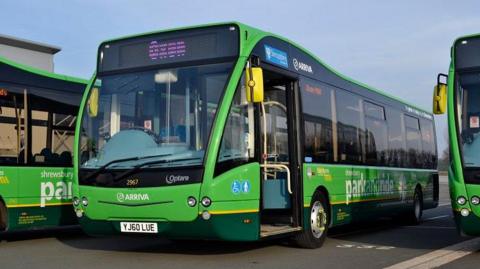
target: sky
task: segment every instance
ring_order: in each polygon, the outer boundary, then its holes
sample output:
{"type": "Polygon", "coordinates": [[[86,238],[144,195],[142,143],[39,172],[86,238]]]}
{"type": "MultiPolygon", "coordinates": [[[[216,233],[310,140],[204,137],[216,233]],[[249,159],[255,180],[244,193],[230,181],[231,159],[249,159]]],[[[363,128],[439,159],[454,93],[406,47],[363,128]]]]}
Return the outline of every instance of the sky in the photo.
{"type": "MultiPolygon", "coordinates": [[[[0,0],[0,33],[62,47],[62,51],[55,56],[55,72],[85,78],[90,78],[94,70],[98,45],[104,40],[134,34],[177,27],[216,22],[237,21],[286,37],[305,47],[329,65],[344,75],[389,93],[427,110],[431,111],[433,87],[438,73],[447,73],[450,60],[450,47],[458,36],[480,32],[480,0],[447,1],[439,0],[405,0],[399,1],[377,0],[349,1],[342,0],[328,1],[323,0],[293,1],[272,0],[212,1],[205,0],[201,1],[185,0],[180,1],[162,0],[151,1],[143,0],[128,1],[124,0],[46,0],[42,1],[0,0]]],[[[445,116],[436,116],[437,138],[440,152],[448,145],[445,116]]]]}

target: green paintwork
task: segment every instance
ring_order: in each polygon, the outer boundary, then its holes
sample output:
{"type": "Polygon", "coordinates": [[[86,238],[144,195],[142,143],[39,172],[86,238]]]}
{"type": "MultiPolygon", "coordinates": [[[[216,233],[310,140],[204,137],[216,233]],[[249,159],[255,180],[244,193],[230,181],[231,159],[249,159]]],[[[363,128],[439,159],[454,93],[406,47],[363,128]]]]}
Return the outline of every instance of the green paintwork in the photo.
{"type": "MultiPolygon", "coordinates": [[[[476,207],[470,204],[470,197],[474,195],[480,195],[480,185],[465,184],[463,174],[463,167],[461,162],[461,158],[459,146],[459,138],[457,135],[457,122],[455,118],[455,105],[454,100],[455,86],[455,77],[456,73],[455,69],[455,53],[454,46],[451,47],[451,61],[448,74],[447,107],[448,127],[449,139],[449,143],[451,155],[451,161],[448,173],[449,185],[452,209],[454,213],[458,230],[463,234],[470,235],[480,235],[480,209],[477,205],[476,207]],[[463,206],[458,205],[456,202],[458,196],[463,196],[467,198],[467,204],[463,206]],[[470,209],[471,214],[467,217],[462,217],[459,213],[462,208],[470,209]]],[[[457,38],[453,44],[462,39],[480,37],[480,34],[474,34],[457,38]]]]}
{"type": "Polygon", "coordinates": [[[70,76],[53,73],[40,69],[39,69],[29,66],[15,62],[4,57],[0,56],[0,63],[7,64],[15,68],[34,74],[50,78],[67,81],[76,83],[87,84],[89,80],[86,80],[70,76]]]}
{"type": "Polygon", "coordinates": [[[363,166],[333,165],[313,164],[304,164],[304,169],[303,173],[304,177],[304,206],[310,205],[311,198],[318,186],[322,186],[326,188],[328,192],[329,201],[334,207],[332,213],[333,225],[337,225],[349,223],[353,221],[352,217],[357,214],[356,219],[365,213],[364,211],[371,211],[375,212],[374,208],[390,210],[404,207],[412,204],[415,187],[420,186],[423,192],[424,206],[425,209],[435,207],[437,202],[432,195],[433,191],[433,179],[431,175],[436,172],[433,170],[418,170],[414,169],[382,168],[363,166]],[[373,206],[367,206],[366,210],[362,210],[362,206],[371,200],[373,206]]]}
{"type": "Polygon", "coordinates": [[[71,190],[73,175],[73,168],[43,167],[0,167],[0,197],[4,202],[8,210],[9,230],[25,229],[29,229],[67,224],[75,224],[76,220],[74,217],[71,204],[71,190]]]}
{"type": "MultiPolygon", "coordinates": [[[[73,176],[73,168],[59,167],[36,167],[14,166],[0,166],[0,200],[7,206],[8,222],[8,231],[21,230],[76,224],[77,220],[72,209],[71,203],[72,193],[71,189],[73,176]],[[42,188],[44,191],[42,197],[42,188]]],[[[87,84],[87,80],[49,72],[18,63],[0,56],[0,63],[9,65],[20,70],[41,76],[59,80],[67,81],[76,83],[87,84]]]]}
{"type": "MultiPolygon", "coordinates": [[[[199,216],[194,220],[190,222],[157,222],[159,233],[157,236],[166,237],[174,239],[218,239],[234,241],[254,241],[259,239],[258,229],[259,225],[259,218],[258,214],[252,213],[235,214],[213,215],[208,221],[204,220],[199,216]],[[249,220],[249,223],[244,223],[244,220],[249,220]]],[[[80,224],[86,233],[93,236],[106,235],[111,235],[120,233],[120,221],[92,220],[84,217],[80,219],[80,224]]]]}
{"type": "MultiPolygon", "coordinates": [[[[90,201],[88,207],[78,206],[76,210],[82,211],[85,215],[79,219],[83,229],[90,234],[104,234],[119,233],[119,221],[150,221],[158,223],[160,235],[168,237],[203,238],[230,240],[258,240],[260,231],[260,210],[261,184],[259,163],[243,164],[215,177],[214,172],[223,131],[237,85],[252,50],[259,41],[267,36],[273,36],[295,45],[333,71],[305,49],[284,38],[237,23],[225,23],[238,25],[240,32],[240,53],[232,73],[216,115],[205,159],[203,183],[197,184],[135,189],[101,188],[78,185],[79,154],[74,154],[74,181],[73,192],[76,197],[87,197],[90,201]],[[144,205],[133,207],[105,204],[98,201],[118,202],[117,193],[136,193],[147,194],[151,199],[147,202],[174,201],[160,205],[144,205]],[[198,205],[192,209],[186,203],[189,196],[195,197],[198,201],[207,195],[213,202],[208,208],[198,205]],[[234,181],[249,181],[251,188],[247,193],[234,193],[231,188],[234,181]],[[212,215],[209,220],[203,220],[199,215],[207,209],[212,215]]],[[[433,178],[434,170],[382,168],[362,166],[303,164],[303,181],[305,221],[304,228],[309,228],[308,214],[312,195],[318,187],[323,186],[328,192],[328,197],[332,204],[333,220],[331,225],[339,225],[349,223],[358,219],[399,209],[409,209],[415,187],[420,184],[425,194],[425,208],[436,206],[437,202],[433,200],[433,178]],[[377,182],[379,177],[391,179],[387,188],[391,191],[363,193],[360,197],[347,197],[346,192],[347,181],[358,185],[358,180],[362,178],[367,182],[377,182]],[[309,168],[314,172],[309,177],[309,168]]],[[[343,78],[371,90],[398,100],[377,90],[354,81],[334,71],[343,78]]],[[[89,91],[84,94],[78,118],[82,118],[89,91]]],[[[74,152],[79,152],[79,138],[77,134],[74,152]]],[[[93,74],[89,84],[89,90],[97,74],[93,74]]],[[[80,130],[81,122],[77,121],[76,133],[80,130]]],[[[129,37],[138,37],[153,33],[148,33],[129,37]]],[[[173,31],[188,28],[180,28],[163,32],[173,31]]],[[[197,27],[204,27],[213,25],[203,25],[197,27]]],[[[117,39],[104,42],[108,43],[117,39]]]]}

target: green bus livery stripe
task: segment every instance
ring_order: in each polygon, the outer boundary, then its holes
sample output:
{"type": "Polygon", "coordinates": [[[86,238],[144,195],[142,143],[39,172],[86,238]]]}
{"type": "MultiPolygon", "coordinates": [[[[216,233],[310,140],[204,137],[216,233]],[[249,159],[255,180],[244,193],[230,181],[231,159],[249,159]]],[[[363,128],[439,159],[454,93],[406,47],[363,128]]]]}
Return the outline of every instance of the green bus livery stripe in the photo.
{"type": "MultiPolygon", "coordinates": [[[[380,201],[396,201],[399,199],[397,198],[373,198],[369,199],[357,200],[348,201],[348,204],[347,201],[342,201],[330,202],[330,205],[350,204],[355,203],[367,202],[380,201]]],[[[310,207],[310,204],[308,203],[304,203],[304,208],[306,208],[310,207]]]]}

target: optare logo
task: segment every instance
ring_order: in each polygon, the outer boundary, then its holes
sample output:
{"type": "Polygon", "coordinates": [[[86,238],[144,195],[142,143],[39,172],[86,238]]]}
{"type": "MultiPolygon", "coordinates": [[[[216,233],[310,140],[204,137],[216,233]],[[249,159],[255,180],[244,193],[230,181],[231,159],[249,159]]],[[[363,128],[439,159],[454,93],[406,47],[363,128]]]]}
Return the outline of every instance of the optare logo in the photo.
{"type": "Polygon", "coordinates": [[[310,73],[313,73],[313,70],[311,66],[305,63],[299,61],[295,58],[293,58],[293,65],[296,71],[300,71],[299,70],[310,73]]]}
{"type": "Polygon", "coordinates": [[[166,183],[168,184],[172,184],[180,182],[188,182],[189,180],[189,176],[175,175],[167,175],[165,178],[166,183]]]}
{"type": "Polygon", "coordinates": [[[125,195],[122,193],[117,193],[117,199],[119,202],[123,202],[125,199],[125,195]]]}

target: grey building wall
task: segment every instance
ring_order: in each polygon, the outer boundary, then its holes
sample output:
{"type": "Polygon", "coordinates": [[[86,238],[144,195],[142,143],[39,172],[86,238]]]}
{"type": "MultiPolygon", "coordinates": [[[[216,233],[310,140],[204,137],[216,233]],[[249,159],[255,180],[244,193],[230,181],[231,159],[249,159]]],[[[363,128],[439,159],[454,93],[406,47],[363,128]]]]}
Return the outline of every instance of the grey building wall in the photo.
{"type": "Polygon", "coordinates": [[[53,72],[54,68],[53,55],[48,53],[40,52],[22,48],[14,47],[2,44],[0,44],[0,56],[7,58],[19,63],[31,66],[51,72],[53,72]]]}
{"type": "Polygon", "coordinates": [[[14,37],[0,34],[0,56],[1,56],[16,62],[52,72],[54,71],[54,55],[61,50],[61,48],[50,45],[14,37]]]}

